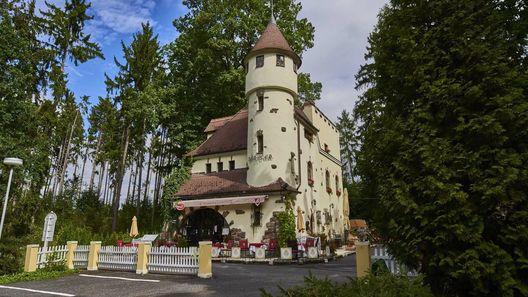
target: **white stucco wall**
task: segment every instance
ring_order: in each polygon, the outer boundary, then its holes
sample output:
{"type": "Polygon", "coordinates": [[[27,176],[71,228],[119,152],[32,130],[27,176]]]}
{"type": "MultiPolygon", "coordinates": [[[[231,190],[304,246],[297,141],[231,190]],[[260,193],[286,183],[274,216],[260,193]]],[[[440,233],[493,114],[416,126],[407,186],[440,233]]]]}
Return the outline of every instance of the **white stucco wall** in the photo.
{"type": "Polygon", "coordinates": [[[240,151],[232,152],[220,154],[215,154],[203,156],[196,157],[192,160],[194,161],[191,171],[192,174],[199,173],[205,173],[206,169],[206,164],[210,163],[212,167],[212,172],[217,172],[217,162],[223,162],[223,167],[224,171],[229,170],[229,161],[234,159],[235,163],[235,169],[243,168],[247,168],[247,155],[245,149],[240,151]]]}
{"type": "Polygon", "coordinates": [[[276,66],[276,53],[264,53],[264,66],[256,69],[256,56],[251,57],[248,61],[248,71],[247,69],[245,84],[246,96],[260,88],[267,88],[272,87],[277,88],[281,88],[289,92],[293,95],[297,95],[297,72],[296,74],[293,67],[294,61],[289,57],[285,55],[285,66],[283,67],[276,66]]]}

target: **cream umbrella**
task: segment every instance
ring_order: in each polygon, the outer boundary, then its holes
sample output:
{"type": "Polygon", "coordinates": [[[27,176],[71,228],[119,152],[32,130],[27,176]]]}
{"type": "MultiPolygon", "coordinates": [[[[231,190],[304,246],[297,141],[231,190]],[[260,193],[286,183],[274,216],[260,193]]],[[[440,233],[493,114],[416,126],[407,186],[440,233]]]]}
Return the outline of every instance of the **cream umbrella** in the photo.
{"type": "Polygon", "coordinates": [[[349,219],[349,215],[350,211],[349,206],[348,192],[346,188],[343,191],[343,209],[344,225],[345,229],[349,230],[350,228],[349,219]]]}
{"type": "Polygon", "coordinates": [[[297,227],[300,233],[301,232],[305,230],[305,225],[303,216],[302,211],[298,205],[297,212],[297,227]]]}
{"type": "Polygon", "coordinates": [[[140,233],[138,232],[137,219],[135,215],[132,219],[132,223],[130,228],[130,232],[129,235],[133,238],[134,238],[140,233]]]}

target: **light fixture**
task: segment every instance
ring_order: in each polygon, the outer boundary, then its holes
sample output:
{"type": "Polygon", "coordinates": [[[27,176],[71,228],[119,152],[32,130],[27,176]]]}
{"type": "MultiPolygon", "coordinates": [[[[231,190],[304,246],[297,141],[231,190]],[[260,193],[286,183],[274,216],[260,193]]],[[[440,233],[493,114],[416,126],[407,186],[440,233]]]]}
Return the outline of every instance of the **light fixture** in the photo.
{"type": "Polygon", "coordinates": [[[3,161],[4,164],[10,167],[10,169],[7,188],[6,193],[4,200],[4,204],[2,212],[2,214],[0,222],[0,237],[1,239],[6,212],[8,201],[10,189],[12,178],[13,173],[13,169],[15,166],[19,166],[23,165],[23,160],[18,158],[5,158],[3,161]]]}

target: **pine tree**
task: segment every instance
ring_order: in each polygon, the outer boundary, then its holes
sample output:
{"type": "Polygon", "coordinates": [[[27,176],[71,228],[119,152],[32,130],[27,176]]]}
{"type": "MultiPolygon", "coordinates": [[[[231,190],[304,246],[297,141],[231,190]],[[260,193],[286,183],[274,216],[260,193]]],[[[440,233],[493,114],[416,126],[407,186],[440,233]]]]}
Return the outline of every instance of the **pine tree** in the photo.
{"type": "Polygon", "coordinates": [[[528,186],[528,54],[528,20],[525,1],[444,0],[438,1],[422,1],[394,0],[380,12],[378,25],[369,38],[368,63],[362,67],[358,75],[359,87],[366,90],[356,109],[363,144],[358,160],[358,169],[365,186],[365,195],[382,199],[377,225],[389,244],[391,253],[406,264],[421,270],[437,295],[450,296],[528,296],[528,198],[526,190],[528,186]]]}

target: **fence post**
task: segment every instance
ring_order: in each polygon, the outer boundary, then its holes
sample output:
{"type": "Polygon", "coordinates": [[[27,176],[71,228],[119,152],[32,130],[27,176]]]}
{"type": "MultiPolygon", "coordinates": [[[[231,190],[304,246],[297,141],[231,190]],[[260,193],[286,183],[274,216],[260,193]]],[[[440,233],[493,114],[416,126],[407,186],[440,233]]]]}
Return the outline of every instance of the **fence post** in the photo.
{"type": "Polygon", "coordinates": [[[30,245],[27,245],[26,248],[25,261],[24,268],[24,272],[32,272],[36,271],[37,267],[38,250],[39,246],[40,245],[34,244],[30,245]]]}
{"type": "Polygon", "coordinates": [[[370,245],[368,241],[362,242],[364,241],[355,241],[356,253],[356,273],[358,278],[365,276],[369,273],[370,269],[370,245]]]}
{"type": "Polygon", "coordinates": [[[143,242],[138,244],[137,255],[137,266],[136,273],[139,274],[147,274],[148,272],[148,255],[150,252],[151,247],[151,243],[145,243],[143,242]]]}
{"type": "Polygon", "coordinates": [[[203,241],[199,242],[199,251],[198,262],[199,266],[198,273],[198,277],[203,278],[211,278],[212,276],[212,242],[210,241],[203,241]]]}
{"type": "Polygon", "coordinates": [[[77,247],[78,242],[76,241],[67,241],[67,248],[66,261],[66,265],[68,269],[74,269],[74,262],[73,264],[74,258],[74,254],[77,247]]]}
{"type": "Polygon", "coordinates": [[[90,244],[89,252],[88,257],[88,261],[87,270],[90,271],[94,271],[98,270],[98,261],[99,251],[101,247],[101,241],[91,241],[90,244]]]}

